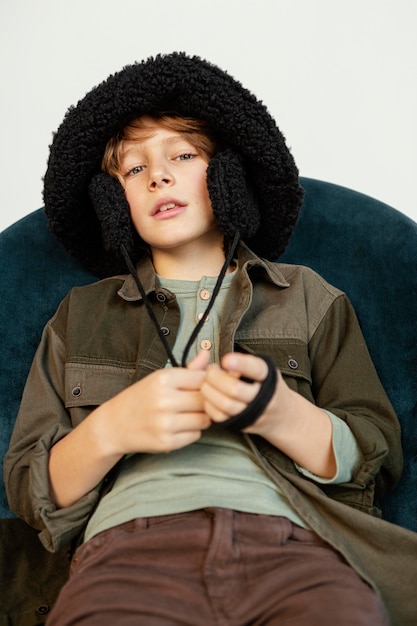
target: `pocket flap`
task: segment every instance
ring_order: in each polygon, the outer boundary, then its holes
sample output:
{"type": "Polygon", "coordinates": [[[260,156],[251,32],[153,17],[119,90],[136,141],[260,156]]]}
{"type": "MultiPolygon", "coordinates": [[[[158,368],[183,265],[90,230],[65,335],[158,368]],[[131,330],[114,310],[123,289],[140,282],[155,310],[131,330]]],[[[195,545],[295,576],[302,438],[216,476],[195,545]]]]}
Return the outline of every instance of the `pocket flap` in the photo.
{"type": "Polygon", "coordinates": [[[239,349],[250,353],[269,356],[276,362],[278,368],[283,375],[302,379],[308,381],[311,385],[311,370],[307,347],[303,342],[297,339],[274,339],[272,338],[267,340],[263,339],[252,339],[243,341],[239,341],[239,349]]]}
{"type": "Polygon", "coordinates": [[[113,397],[126,388],[133,382],[135,370],[116,366],[92,364],[67,363],[65,367],[65,406],[68,408],[80,406],[98,406],[113,397]]]}

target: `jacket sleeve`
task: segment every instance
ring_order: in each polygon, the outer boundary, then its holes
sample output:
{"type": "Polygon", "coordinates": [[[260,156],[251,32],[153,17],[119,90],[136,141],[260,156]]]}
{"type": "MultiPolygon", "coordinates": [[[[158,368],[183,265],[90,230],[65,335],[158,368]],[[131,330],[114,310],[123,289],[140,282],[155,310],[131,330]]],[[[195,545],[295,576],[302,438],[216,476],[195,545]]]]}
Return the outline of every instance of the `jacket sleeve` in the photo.
{"type": "MultiPolygon", "coordinates": [[[[357,442],[363,458],[352,479],[350,487],[362,489],[368,500],[375,495],[377,499],[393,487],[400,477],[402,469],[402,454],[399,423],[392,406],[383,388],[369,354],[354,310],[346,296],[342,293],[332,304],[317,327],[309,343],[309,352],[312,371],[312,391],[317,405],[331,412],[347,423],[357,442]]],[[[368,501],[363,504],[369,507],[372,502],[368,501]]]]}
{"type": "MultiPolygon", "coordinates": [[[[4,460],[4,476],[7,493],[11,510],[29,524],[40,531],[40,540],[49,551],[54,552],[66,545],[81,532],[99,497],[100,485],[72,506],[65,509],[58,509],[50,498],[48,471],[49,451],[53,445],[73,429],[70,413],[65,409],[64,392],[65,340],[55,331],[51,320],[45,328],[28,377],[8,451],[4,460]]],[[[58,311],[57,315],[65,315],[65,300],[58,311]]]]}

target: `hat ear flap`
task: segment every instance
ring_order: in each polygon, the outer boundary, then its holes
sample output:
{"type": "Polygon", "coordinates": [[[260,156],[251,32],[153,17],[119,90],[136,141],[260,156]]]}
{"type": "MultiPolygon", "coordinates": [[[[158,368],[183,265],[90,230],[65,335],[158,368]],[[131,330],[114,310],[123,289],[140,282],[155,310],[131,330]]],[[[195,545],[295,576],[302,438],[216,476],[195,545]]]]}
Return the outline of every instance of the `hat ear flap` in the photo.
{"type": "Polygon", "coordinates": [[[210,161],[207,172],[207,184],[210,198],[216,220],[222,232],[232,238],[237,230],[242,237],[251,238],[258,230],[260,223],[260,213],[253,193],[248,183],[248,178],[241,157],[232,150],[227,149],[216,154],[210,161]]]}
{"type": "Polygon", "coordinates": [[[120,247],[122,243],[130,254],[133,252],[134,244],[134,229],[131,221],[129,205],[126,199],[124,191],[121,185],[117,180],[106,173],[101,172],[93,177],[89,186],[89,195],[98,219],[100,223],[103,245],[105,250],[114,254],[120,255],[120,247]]]}

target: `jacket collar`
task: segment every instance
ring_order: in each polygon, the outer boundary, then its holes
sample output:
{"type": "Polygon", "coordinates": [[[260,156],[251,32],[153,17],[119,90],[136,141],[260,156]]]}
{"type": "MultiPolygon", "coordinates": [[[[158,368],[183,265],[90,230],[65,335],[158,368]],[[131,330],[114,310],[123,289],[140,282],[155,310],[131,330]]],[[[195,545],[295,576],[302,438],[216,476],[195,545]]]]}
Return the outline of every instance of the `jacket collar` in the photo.
{"type": "MultiPolygon", "coordinates": [[[[261,258],[254,253],[241,241],[237,249],[238,266],[237,273],[248,272],[253,268],[258,267],[263,269],[271,281],[276,285],[283,288],[289,287],[290,283],[285,278],[279,269],[279,265],[261,258]]],[[[151,260],[147,255],[141,259],[137,265],[137,272],[146,294],[156,291],[158,287],[155,271],[151,260]]],[[[118,293],[125,301],[141,301],[142,297],[139,293],[133,277],[128,275],[118,293]]]]}
{"type": "Polygon", "coordinates": [[[248,271],[252,268],[256,267],[260,267],[264,270],[271,281],[276,285],[283,288],[289,287],[290,284],[281,272],[277,263],[266,260],[258,256],[247,247],[245,243],[241,241],[238,250],[238,268],[244,270],[248,271]]]}
{"type": "MultiPolygon", "coordinates": [[[[151,259],[146,255],[137,263],[137,272],[146,294],[148,294],[156,290],[157,286],[156,273],[151,259]]],[[[129,273],[118,293],[125,301],[141,301],[142,297],[138,291],[134,278],[129,273]]]]}

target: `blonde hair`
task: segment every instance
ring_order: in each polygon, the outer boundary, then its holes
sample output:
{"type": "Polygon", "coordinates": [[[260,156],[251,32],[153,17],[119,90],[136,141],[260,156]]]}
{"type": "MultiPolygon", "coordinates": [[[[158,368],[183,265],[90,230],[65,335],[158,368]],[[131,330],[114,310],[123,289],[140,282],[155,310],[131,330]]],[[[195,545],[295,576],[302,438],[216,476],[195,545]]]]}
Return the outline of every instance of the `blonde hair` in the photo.
{"type": "Polygon", "coordinates": [[[213,157],[217,149],[216,143],[206,123],[200,120],[167,113],[156,113],[137,118],[130,123],[109,140],[106,146],[102,162],[102,170],[118,180],[122,183],[123,181],[120,170],[120,166],[123,141],[137,139],[137,131],[145,132],[150,130],[153,126],[149,124],[149,120],[167,129],[186,135],[188,140],[200,151],[210,159],[213,157]]]}

